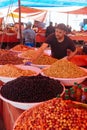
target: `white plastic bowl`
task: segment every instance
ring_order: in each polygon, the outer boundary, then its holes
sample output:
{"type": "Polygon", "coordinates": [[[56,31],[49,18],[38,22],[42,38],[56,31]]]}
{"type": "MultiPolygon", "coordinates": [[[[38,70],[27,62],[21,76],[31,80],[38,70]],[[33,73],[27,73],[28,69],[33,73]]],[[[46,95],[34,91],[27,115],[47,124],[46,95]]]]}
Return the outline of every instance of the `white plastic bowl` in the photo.
{"type": "MultiPolygon", "coordinates": [[[[24,110],[34,107],[34,106],[39,104],[45,102],[45,101],[42,101],[42,102],[36,102],[34,103],[34,102],[31,102],[32,103],[16,102],[16,101],[12,101],[12,100],[10,100],[2,96],[0,93],[0,99],[10,104],[15,107],[24,110]]],[[[63,86],[63,90],[62,93],[59,95],[62,96],[64,94],[65,91],[65,86],[61,83],[62,86],[63,86]]],[[[47,101],[47,100],[46,101],[47,101]]]]}
{"type": "MultiPolygon", "coordinates": [[[[33,103],[28,103],[18,102],[7,99],[0,94],[0,99],[1,99],[6,102],[17,108],[24,110],[31,108],[36,105],[41,104],[39,103],[45,102],[45,101],[33,103]]],[[[62,83],[63,89],[63,91],[60,95],[62,96],[64,94],[65,90],[65,88],[63,84],[62,83]]]]}
{"type": "MultiPolygon", "coordinates": [[[[58,80],[64,84],[66,86],[70,86],[74,85],[75,82],[79,84],[83,82],[87,77],[87,76],[83,76],[85,77],[75,78],[54,78],[54,79],[58,80]]],[[[50,77],[52,78],[54,77],[50,77]]]]}
{"type": "MultiPolygon", "coordinates": [[[[58,78],[47,76],[53,79],[59,80],[60,82],[64,84],[64,86],[70,86],[74,85],[75,81],[76,82],[79,84],[83,82],[87,77],[87,76],[80,77],[76,78],[58,78]]],[[[80,67],[82,69],[86,72],[87,72],[87,69],[80,67]]],[[[42,75],[46,76],[42,71],[41,73],[42,75]]]]}
{"type": "Polygon", "coordinates": [[[17,108],[24,110],[25,110],[34,106],[40,104],[40,102],[36,103],[29,103],[17,102],[9,100],[5,98],[1,95],[0,94],[0,99],[1,99],[6,102],[17,108]]]}
{"type": "MultiPolygon", "coordinates": [[[[33,75],[37,75],[42,72],[41,71],[39,68],[31,66],[25,65],[15,65],[15,66],[24,70],[30,70],[35,72],[37,73],[33,75]]],[[[0,80],[1,80],[5,83],[12,80],[16,79],[18,77],[10,77],[0,76],[0,80]]],[[[2,65],[1,64],[1,66],[2,66],[2,65]]]]}

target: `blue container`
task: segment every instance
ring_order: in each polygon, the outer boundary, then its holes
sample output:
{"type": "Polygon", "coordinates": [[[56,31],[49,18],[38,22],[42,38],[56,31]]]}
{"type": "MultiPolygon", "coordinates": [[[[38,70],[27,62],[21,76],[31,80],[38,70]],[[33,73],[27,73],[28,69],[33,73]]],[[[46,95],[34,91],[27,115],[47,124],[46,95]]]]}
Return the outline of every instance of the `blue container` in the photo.
{"type": "Polygon", "coordinates": [[[35,43],[25,43],[25,45],[31,47],[35,47],[35,43]]]}

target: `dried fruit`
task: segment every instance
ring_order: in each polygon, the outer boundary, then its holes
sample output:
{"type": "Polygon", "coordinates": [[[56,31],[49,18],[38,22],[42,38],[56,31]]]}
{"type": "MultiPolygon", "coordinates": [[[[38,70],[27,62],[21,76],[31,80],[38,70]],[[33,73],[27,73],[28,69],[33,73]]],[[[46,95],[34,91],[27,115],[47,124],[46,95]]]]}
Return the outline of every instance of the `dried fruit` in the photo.
{"type": "Polygon", "coordinates": [[[51,100],[50,100],[41,104],[22,113],[22,114],[17,121],[15,125],[13,130],[26,130],[24,129],[29,130],[87,130],[87,110],[75,108],[74,109],[73,102],[69,100],[63,100],[60,98],[56,98],[51,100]]]}

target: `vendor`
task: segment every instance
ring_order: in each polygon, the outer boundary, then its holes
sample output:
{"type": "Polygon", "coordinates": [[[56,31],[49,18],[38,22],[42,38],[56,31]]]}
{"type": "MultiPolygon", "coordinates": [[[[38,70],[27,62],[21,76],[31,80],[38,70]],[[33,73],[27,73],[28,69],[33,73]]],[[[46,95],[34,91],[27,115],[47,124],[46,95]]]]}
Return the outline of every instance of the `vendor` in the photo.
{"type": "Polygon", "coordinates": [[[35,54],[32,60],[32,61],[37,59],[49,45],[51,48],[51,53],[52,57],[59,59],[63,58],[67,56],[67,59],[71,59],[77,52],[77,50],[75,46],[73,41],[66,35],[67,27],[66,28],[65,24],[62,23],[58,24],[58,25],[55,30],[55,33],[50,34],[46,39],[46,40],[38,50],[36,54],[36,56],[35,54]],[[67,55],[67,50],[70,50],[70,52],[68,56],[67,55]]]}

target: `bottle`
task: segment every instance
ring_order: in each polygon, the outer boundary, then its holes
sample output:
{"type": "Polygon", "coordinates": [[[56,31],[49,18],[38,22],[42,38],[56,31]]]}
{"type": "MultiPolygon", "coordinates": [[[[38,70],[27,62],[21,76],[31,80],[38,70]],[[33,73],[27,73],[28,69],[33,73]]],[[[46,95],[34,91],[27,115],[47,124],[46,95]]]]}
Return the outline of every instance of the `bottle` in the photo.
{"type": "Polygon", "coordinates": [[[73,87],[70,88],[70,93],[73,91],[75,91],[73,87]]]}
{"type": "Polygon", "coordinates": [[[87,88],[84,88],[82,95],[81,102],[86,103],[87,103],[87,88]]]}
{"type": "Polygon", "coordinates": [[[82,93],[82,87],[79,83],[78,86],[76,90],[76,101],[80,102],[81,101],[82,93]]]}
{"type": "Polygon", "coordinates": [[[65,94],[64,100],[69,100],[69,95],[67,94],[65,94]]]}
{"type": "MultiPolygon", "coordinates": [[[[70,88],[70,99],[76,101],[76,90],[77,90],[77,88],[76,89],[73,88],[74,87],[70,88]]],[[[77,87],[77,86],[76,86],[77,87]]]]}
{"type": "Polygon", "coordinates": [[[73,90],[74,88],[75,94],[78,87],[78,83],[76,82],[73,83],[75,84],[72,86],[73,90]]]}
{"type": "Polygon", "coordinates": [[[65,93],[63,94],[62,98],[65,99],[65,96],[68,95],[69,95],[69,90],[67,89],[65,89],[65,93]]]}
{"type": "Polygon", "coordinates": [[[76,101],[75,92],[73,89],[70,91],[70,99],[74,101],[76,101]]]}
{"type": "Polygon", "coordinates": [[[65,92],[65,94],[69,94],[69,89],[66,89],[65,92]]]}

